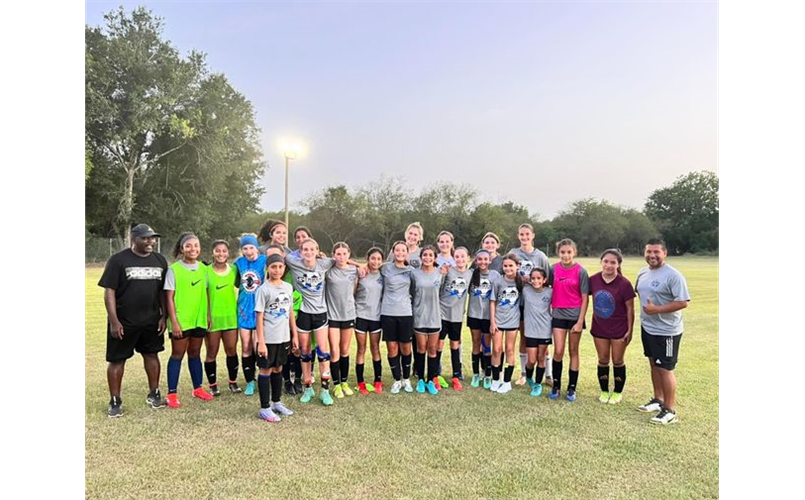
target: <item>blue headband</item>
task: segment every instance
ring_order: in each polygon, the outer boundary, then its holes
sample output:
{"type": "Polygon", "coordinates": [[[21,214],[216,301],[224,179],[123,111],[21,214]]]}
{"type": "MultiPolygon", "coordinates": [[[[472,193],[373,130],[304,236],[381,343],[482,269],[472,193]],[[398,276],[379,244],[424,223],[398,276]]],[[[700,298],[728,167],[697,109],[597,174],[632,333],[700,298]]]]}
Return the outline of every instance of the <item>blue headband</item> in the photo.
{"type": "Polygon", "coordinates": [[[242,248],[247,245],[252,245],[256,247],[260,247],[258,241],[256,237],[252,235],[245,235],[241,237],[240,242],[240,247],[242,248]]]}

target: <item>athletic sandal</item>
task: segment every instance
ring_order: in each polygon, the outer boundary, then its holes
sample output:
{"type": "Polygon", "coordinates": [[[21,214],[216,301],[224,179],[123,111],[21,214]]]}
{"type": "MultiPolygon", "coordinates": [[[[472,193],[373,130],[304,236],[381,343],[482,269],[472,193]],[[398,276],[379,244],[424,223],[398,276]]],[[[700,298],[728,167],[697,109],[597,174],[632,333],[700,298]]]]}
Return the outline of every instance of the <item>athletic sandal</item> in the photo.
{"type": "Polygon", "coordinates": [[[650,420],[651,423],[661,425],[667,425],[678,422],[677,416],[674,412],[667,408],[663,407],[657,415],[650,420]]]}
{"type": "Polygon", "coordinates": [[[251,382],[247,382],[245,390],[243,391],[244,395],[248,396],[252,396],[255,392],[255,388],[256,384],[255,381],[249,381],[251,382]]]}
{"type": "Polygon", "coordinates": [[[210,394],[214,397],[218,397],[221,395],[221,391],[219,389],[217,384],[209,386],[209,390],[210,394]]]}
{"type": "Polygon", "coordinates": [[[530,395],[534,397],[538,397],[542,395],[543,389],[541,384],[536,384],[532,387],[530,395]]]}
{"type": "Polygon", "coordinates": [[[378,381],[373,384],[373,388],[375,393],[379,394],[383,393],[383,385],[382,381],[378,381]]]}
{"type": "Polygon", "coordinates": [[[445,389],[449,386],[446,380],[443,376],[439,375],[438,374],[437,379],[438,382],[437,389],[442,390],[440,389],[445,389]]]}
{"type": "Polygon", "coordinates": [[[175,393],[169,393],[167,396],[167,406],[170,408],[179,408],[181,405],[178,399],[178,395],[175,393]]]}
{"type": "Polygon", "coordinates": [[[231,393],[241,393],[242,391],[240,387],[238,386],[237,382],[232,382],[230,381],[228,385],[229,389],[231,393]]]}
{"type": "Polygon", "coordinates": [[[478,388],[479,387],[481,382],[481,378],[479,374],[474,374],[471,382],[471,386],[474,388],[478,388]]]}
{"type": "Polygon", "coordinates": [[[392,385],[390,390],[391,394],[399,394],[400,391],[402,387],[402,382],[398,380],[395,380],[395,381],[392,385]]]}
{"type": "Polygon", "coordinates": [[[403,386],[404,390],[408,393],[412,393],[414,389],[413,388],[410,379],[406,379],[404,380],[403,381],[403,386]]]}
{"type": "Polygon", "coordinates": [[[616,405],[621,403],[622,399],[622,393],[613,393],[610,397],[608,401],[608,404],[612,405],[616,405]]]}
{"type": "Polygon", "coordinates": [[[269,422],[273,423],[277,423],[281,421],[280,417],[275,414],[270,408],[263,408],[259,410],[258,417],[263,420],[269,422]]]}
{"type": "Polygon", "coordinates": [[[315,392],[313,388],[309,386],[304,389],[302,397],[300,398],[300,402],[305,404],[310,402],[313,397],[315,396],[315,392]]]}
{"type": "Polygon", "coordinates": [[[361,382],[357,384],[358,391],[359,391],[361,395],[367,395],[369,394],[369,390],[368,390],[366,385],[365,382],[361,382]]]}
{"type": "Polygon", "coordinates": [[[416,391],[417,393],[424,394],[426,389],[424,380],[423,379],[419,379],[417,383],[416,391]]]}
{"type": "Polygon", "coordinates": [[[202,387],[198,387],[192,391],[192,396],[205,401],[209,401],[215,398],[202,387]]]}
{"type": "Polygon", "coordinates": [[[457,391],[462,391],[463,389],[461,382],[458,377],[453,377],[451,381],[452,383],[452,388],[457,391]]]}
{"type": "Polygon", "coordinates": [[[343,382],[341,385],[343,392],[345,396],[352,396],[355,394],[354,393],[350,387],[347,382],[343,382]]]}
{"type": "Polygon", "coordinates": [[[290,416],[295,413],[289,409],[281,402],[275,402],[271,404],[271,410],[277,414],[284,416],[290,416]]]}
{"type": "Polygon", "coordinates": [[[329,406],[333,404],[333,400],[329,392],[329,390],[323,389],[320,390],[319,397],[320,399],[325,406],[329,406]]]}
{"type": "Polygon", "coordinates": [[[521,386],[525,385],[527,380],[525,376],[524,375],[520,375],[522,376],[515,382],[516,385],[521,386]]]}
{"type": "Polygon", "coordinates": [[[637,409],[642,412],[653,412],[662,410],[662,401],[656,398],[653,398],[643,405],[640,405],[637,409]]]}
{"type": "Polygon", "coordinates": [[[439,394],[437,389],[434,381],[429,381],[427,384],[427,390],[431,395],[435,395],[439,394]]]}
{"type": "Polygon", "coordinates": [[[611,398],[611,394],[608,392],[601,392],[600,397],[599,395],[598,401],[603,404],[607,404],[611,398]]]}
{"type": "Polygon", "coordinates": [[[334,396],[337,398],[341,399],[344,397],[344,393],[341,384],[336,384],[334,390],[334,396]]]}

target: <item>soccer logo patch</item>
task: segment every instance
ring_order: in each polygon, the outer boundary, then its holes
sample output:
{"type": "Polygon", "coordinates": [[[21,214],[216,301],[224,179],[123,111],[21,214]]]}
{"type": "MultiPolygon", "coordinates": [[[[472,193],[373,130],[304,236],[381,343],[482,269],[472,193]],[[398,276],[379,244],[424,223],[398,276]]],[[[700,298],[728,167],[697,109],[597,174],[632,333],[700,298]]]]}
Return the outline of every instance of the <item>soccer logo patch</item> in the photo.
{"type": "Polygon", "coordinates": [[[253,293],[258,289],[262,282],[260,277],[256,271],[252,270],[245,270],[241,276],[242,287],[246,292],[253,293]]]}
{"type": "Polygon", "coordinates": [[[467,290],[468,286],[466,279],[462,277],[458,277],[450,282],[448,286],[448,290],[451,296],[454,296],[459,298],[463,298],[467,290]]]}
{"type": "Polygon", "coordinates": [[[269,306],[268,312],[275,318],[279,318],[283,317],[288,318],[288,312],[292,304],[292,297],[284,291],[279,293],[273,302],[269,306]]]}
{"type": "Polygon", "coordinates": [[[473,288],[472,293],[473,297],[479,297],[483,299],[488,299],[491,295],[491,283],[489,279],[484,277],[480,277],[479,285],[473,288]]]}
{"type": "Polygon", "coordinates": [[[615,313],[615,298],[611,293],[605,290],[601,290],[594,294],[593,300],[594,314],[602,318],[609,318],[615,313]]]}
{"type": "Polygon", "coordinates": [[[304,288],[307,290],[315,292],[319,292],[322,290],[323,282],[323,278],[322,274],[318,271],[307,271],[302,275],[297,278],[297,282],[304,288]]]}
{"type": "Polygon", "coordinates": [[[499,304],[502,306],[512,307],[517,306],[519,297],[519,293],[516,286],[507,286],[501,290],[499,298],[499,304]]]}

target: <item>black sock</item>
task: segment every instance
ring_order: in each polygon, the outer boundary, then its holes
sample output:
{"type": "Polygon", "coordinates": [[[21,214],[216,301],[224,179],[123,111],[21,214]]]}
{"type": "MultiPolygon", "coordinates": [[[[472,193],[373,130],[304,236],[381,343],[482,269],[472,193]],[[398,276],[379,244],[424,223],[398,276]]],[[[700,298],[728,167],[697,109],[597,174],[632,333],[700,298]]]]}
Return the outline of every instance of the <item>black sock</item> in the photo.
{"type": "Polygon", "coordinates": [[[228,377],[230,382],[236,382],[238,377],[238,369],[239,365],[237,356],[226,356],[226,364],[228,373],[228,377]]]}
{"type": "Polygon", "coordinates": [[[569,372],[569,378],[568,391],[575,391],[579,374],[579,371],[570,369],[569,372]]]}
{"type": "Polygon", "coordinates": [[[504,372],[504,382],[509,383],[507,382],[511,382],[512,375],[514,370],[514,366],[512,365],[507,365],[504,372]]]}
{"type": "Polygon", "coordinates": [[[492,365],[491,369],[492,373],[492,376],[493,380],[499,380],[499,379],[501,368],[499,365],[492,365]]]}
{"type": "Polygon", "coordinates": [[[536,369],[535,379],[534,380],[535,384],[542,384],[543,379],[545,372],[545,367],[541,367],[537,366],[536,369]]]}
{"type": "Polygon", "coordinates": [[[271,401],[271,380],[269,375],[264,375],[260,374],[258,377],[258,386],[259,394],[260,398],[261,408],[269,408],[271,401]]]}
{"type": "Polygon", "coordinates": [[[380,360],[373,360],[374,376],[374,381],[379,383],[382,379],[382,361],[380,360]]]}
{"type": "Polygon", "coordinates": [[[356,362],[356,375],[357,383],[359,384],[364,383],[364,364],[357,364],[356,362]]]}
{"type": "Polygon", "coordinates": [[[437,357],[432,357],[428,356],[427,360],[428,376],[427,381],[432,381],[436,377],[438,372],[439,358],[437,357]]]}
{"type": "Polygon", "coordinates": [[[418,379],[425,379],[425,361],[426,353],[420,353],[418,351],[414,353],[414,372],[418,379]]]}
{"type": "Polygon", "coordinates": [[[453,372],[453,377],[456,378],[461,374],[461,364],[460,353],[459,348],[451,349],[451,360],[453,372]]]}
{"type": "Polygon", "coordinates": [[[295,355],[291,354],[292,368],[295,376],[295,380],[301,380],[302,376],[302,369],[301,358],[295,355]]]}
{"type": "Polygon", "coordinates": [[[526,377],[531,380],[533,380],[534,372],[534,366],[532,365],[528,365],[527,363],[526,368],[526,377]]]}
{"type": "Polygon", "coordinates": [[[558,361],[554,359],[552,362],[552,368],[553,374],[552,372],[553,388],[558,391],[561,387],[562,366],[563,362],[562,361],[558,361]]]}
{"type": "Polygon", "coordinates": [[[410,378],[411,368],[412,354],[406,354],[408,355],[403,354],[401,358],[402,370],[402,375],[404,379],[410,378]]]}
{"type": "Polygon", "coordinates": [[[281,373],[281,377],[287,382],[291,381],[290,380],[290,375],[292,370],[292,366],[290,355],[289,356],[286,362],[283,366],[283,369],[281,373]]]}
{"type": "Polygon", "coordinates": [[[597,375],[599,382],[600,388],[602,392],[609,392],[609,365],[603,366],[599,365],[597,368],[597,375]]]}
{"type": "Polygon", "coordinates": [[[282,384],[283,381],[281,373],[272,373],[270,376],[272,394],[271,401],[275,403],[280,401],[281,398],[282,384]]]}
{"type": "Polygon", "coordinates": [[[246,382],[250,382],[254,381],[255,377],[255,358],[252,354],[252,356],[244,357],[241,358],[243,368],[243,372],[246,382]]]}
{"type": "Polygon", "coordinates": [[[399,381],[401,378],[400,355],[392,357],[388,357],[388,360],[393,377],[395,381],[399,381]]]}
{"type": "Polygon", "coordinates": [[[483,355],[482,358],[481,362],[484,369],[484,373],[485,377],[491,377],[492,375],[492,366],[491,355],[483,355]]]}
{"type": "Polygon", "coordinates": [[[205,362],[204,367],[208,381],[209,385],[213,386],[217,385],[217,364],[216,360],[211,362],[205,362]]]}
{"type": "Polygon", "coordinates": [[[340,360],[335,361],[331,360],[330,363],[331,377],[334,384],[337,385],[341,383],[340,367],[340,360]]]}
{"type": "Polygon", "coordinates": [[[613,366],[613,372],[615,381],[614,384],[615,385],[614,392],[617,393],[622,393],[623,389],[625,385],[626,377],[626,366],[625,364],[621,366],[613,366]]]}
{"type": "Polygon", "coordinates": [[[342,383],[347,383],[348,379],[349,369],[349,363],[350,359],[349,356],[342,356],[340,359],[340,371],[341,379],[342,383]]]}
{"type": "Polygon", "coordinates": [[[437,374],[440,375],[442,374],[441,365],[442,355],[443,351],[438,349],[436,359],[437,357],[437,374]]]}
{"type": "Polygon", "coordinates": [[[473,374],[478,374],[480,373],[481,355],[480,353],[473,353],[472,356],[472,366],[473,374]]]}

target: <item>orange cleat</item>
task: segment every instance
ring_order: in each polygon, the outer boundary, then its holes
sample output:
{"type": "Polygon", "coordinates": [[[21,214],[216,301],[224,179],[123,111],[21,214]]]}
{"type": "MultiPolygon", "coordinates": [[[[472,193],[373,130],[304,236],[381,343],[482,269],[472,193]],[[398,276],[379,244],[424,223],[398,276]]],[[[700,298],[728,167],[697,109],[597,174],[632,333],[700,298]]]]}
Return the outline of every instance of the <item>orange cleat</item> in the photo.
{"type": "Polygon", "coordinates": [[[197,387],[199,388],[194,389],[192,393],[193,397],[194,397],[207,401],[212,400],[215,398],[213,396],[202,387],[197,387]]]}
{"type": "Polygon", "coordinates": [[[181,405],[178,399],[178,395],[175,393],[169,393],[167,396],[167,406],[170,408],[179,408],[181,405]]]}
{"type": "Polygon", "coordinates": [[[439,381],[438,377],[434,377],[432,381],[433,381],[434,385],[437,390],[441,390],[446,387],[442,387],[439,381]]]}
{"type": "Polygon", "coordinates": [[[365,382],[361,382],[357,384],[358,389],[361,395],[368,395],[369,393],[368,388],[367,390],[365,382]]]}
{"type": "Polygon", "coordinates": [[[375,393],[380,394],[383,392],[383,383],[380,381],[378,381],[373,384],[375,391],[375,393]]]}
{"type": "Polygon", "coordinates": [[[463,387],[460,381],[457,377],[453,377],[451,383],[452,381],[452,388],[457,391],[462,391],[463,387]]]}

